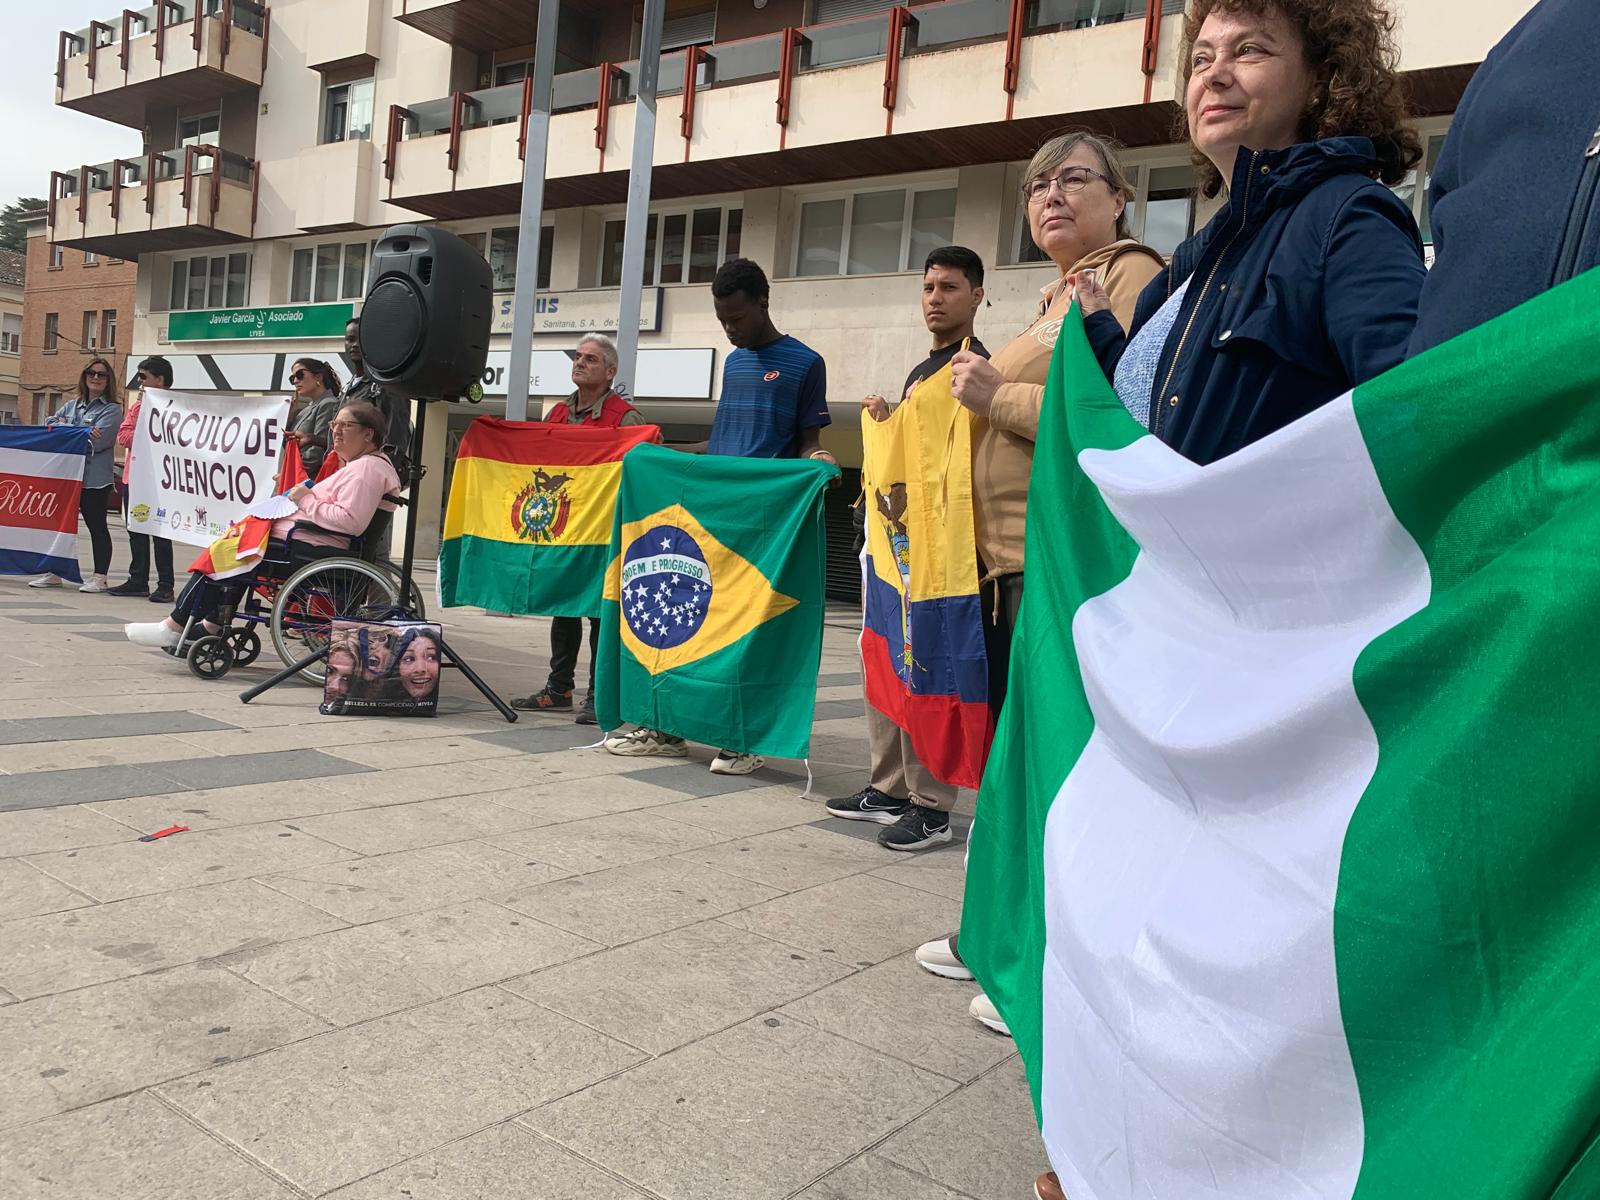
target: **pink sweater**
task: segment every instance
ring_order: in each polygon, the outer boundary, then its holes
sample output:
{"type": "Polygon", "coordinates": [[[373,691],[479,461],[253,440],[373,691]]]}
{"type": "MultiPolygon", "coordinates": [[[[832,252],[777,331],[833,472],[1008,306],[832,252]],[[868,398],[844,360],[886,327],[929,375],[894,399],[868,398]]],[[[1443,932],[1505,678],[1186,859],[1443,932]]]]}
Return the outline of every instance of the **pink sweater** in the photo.
{"type": "MultiPolygon", "coordinates": [[[[383,499],[385,495],[399,490],[400,480],[392,464],[381,452],[362,456],[315,484],[314,490],[299,497],[297,501],[301,516],[327,529],[346,534],[360,534],[368,527],[379,508],[391,511],[396,507],[383,499]]],[[[303,530],[295,534],[296,539],[308,544],[339,546],[344,544],[344,538],[303,530]]],[[[274,522],[272,533],[274,540],[286,537],[297,518],[287,517],[274,522]]]]}

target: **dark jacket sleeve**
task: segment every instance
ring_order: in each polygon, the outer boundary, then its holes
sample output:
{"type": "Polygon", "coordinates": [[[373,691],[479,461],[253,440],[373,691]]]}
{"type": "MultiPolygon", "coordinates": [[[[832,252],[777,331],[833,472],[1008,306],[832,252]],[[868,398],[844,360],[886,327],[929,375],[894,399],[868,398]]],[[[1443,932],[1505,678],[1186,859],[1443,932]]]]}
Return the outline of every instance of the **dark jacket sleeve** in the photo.
{"type": "Polygon", "coordinates": [[[1085,330],[1087,337],[1108,381],[1112,380],[1129,339],[1114,314],[1108,310],[1088,314],[1085,320],[1085,330]]]}
{"type": "Polygon", "coordinates": [[[1323,302],[1328,339],[1351,383],[1358,386],[1402,362],[1417,319],[1418,304],[1426,273],[1419,233],[1410,210],[1387,189],[1374,184],[1355,193],[1335,214],[1328,227],[1324,249],[1323,302]]]}

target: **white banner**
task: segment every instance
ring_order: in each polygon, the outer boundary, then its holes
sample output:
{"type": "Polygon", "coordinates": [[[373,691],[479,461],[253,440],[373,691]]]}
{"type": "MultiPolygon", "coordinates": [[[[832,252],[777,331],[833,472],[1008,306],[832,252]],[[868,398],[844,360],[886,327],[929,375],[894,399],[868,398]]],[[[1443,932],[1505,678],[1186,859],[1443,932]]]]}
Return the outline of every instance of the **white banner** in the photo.
{"type": "Polygon", "coordinates": [[[195,545],[208,545],[253,504],[273,494],[290,404],[287,396],[249,397],[220,394],[194,394],[148,389],[143,392],[129,478],[128,529],[195,545]]]}

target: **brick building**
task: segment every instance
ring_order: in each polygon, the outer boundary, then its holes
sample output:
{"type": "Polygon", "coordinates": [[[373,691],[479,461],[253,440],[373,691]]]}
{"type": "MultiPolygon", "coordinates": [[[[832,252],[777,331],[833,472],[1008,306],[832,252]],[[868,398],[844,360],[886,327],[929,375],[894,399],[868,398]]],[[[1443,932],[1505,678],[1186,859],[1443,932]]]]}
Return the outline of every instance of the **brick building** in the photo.
{"type": "Polygon", "coordinates": [[[13,424],[21,421],[22,403],[20,399],[21,347],[24,305],[25,256],[18,252],[0,249],[0,424],[13,424]]]}
{"type": "MultiPolygon", "coordinates": [[[[119,397],[130,372],[127,364],[138,271],[137,263],[51,243],[45,209],[23,217],[28,231],[26,258],[26,288],[21,306],[20,375],[16,393],[18,418],[24,423],[41,423],[75,388],[84,365],[96,353],[113,361],[119,397]]],[[[0,413],[5,409],[4,368],[0,366],[0,413]]]]}

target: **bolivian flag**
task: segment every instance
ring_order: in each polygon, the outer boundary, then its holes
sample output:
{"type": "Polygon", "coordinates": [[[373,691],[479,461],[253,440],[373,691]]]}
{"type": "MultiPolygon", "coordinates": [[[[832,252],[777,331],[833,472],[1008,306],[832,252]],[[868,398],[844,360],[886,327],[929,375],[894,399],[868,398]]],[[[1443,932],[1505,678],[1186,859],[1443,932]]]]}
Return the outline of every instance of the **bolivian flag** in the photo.
{"type": "Polygon", "coordinates": [[[867,536],[863,562],[864,618],[860,643],[868,703],[908,732],[918,758],[937,778],[949,784],[977,788],[992,735],[974,523],[970,417],[951,392],[952,371],[948,365],[920,383],[885,422],[861,414],[864,449],[863,498],[867,536]]]}
{"type": "Polygon", "coordinates": [[[639,425],[610,429],[480,417],[470,425],[458,449],[450,490],[439,564],[441,601],[445,606],[472,605],[510,613],[551,616],[598,616],[623,456],[640,445],[661,440],[657,426],[639,425]]]}
{"type": "Polygon", "coordinates": [[[1051,1160],[1072,1200],[1579,1200],[1600,1196],[1600,745],[1600,359],[1595,352],[1600,270],[1579,278],[1358,388],[1245,450],[1205,467],[1187,461],[1131,419],[1101,375],[1075,310],[1063,324],[1046,393],[1029,495],[1028,588],[1012,656],[1012,683],[972,832],[960,950],[1010,1025],[1029,1071],[1051,1160]]]}
{"type": "Polygon", "coordinates": [[[605,729],[630,721],[719,748],[798,759],[808,754],[824,618],[823,490],[839,469],[817,461],[765,460],[693,455],[646,445],[627,455],[612,533],[596,679],[597,713],[605,729]]]}

